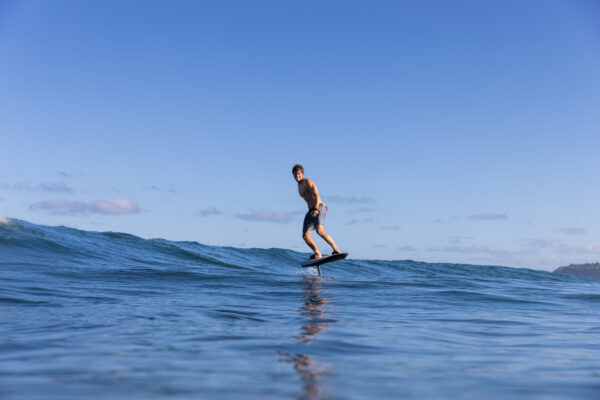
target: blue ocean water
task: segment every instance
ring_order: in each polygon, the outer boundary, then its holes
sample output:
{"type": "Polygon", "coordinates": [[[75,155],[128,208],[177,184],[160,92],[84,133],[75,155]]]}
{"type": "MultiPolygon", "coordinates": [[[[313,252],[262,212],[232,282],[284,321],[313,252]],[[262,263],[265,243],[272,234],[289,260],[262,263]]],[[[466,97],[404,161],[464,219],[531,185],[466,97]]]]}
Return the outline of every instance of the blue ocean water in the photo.
{"type": "Polygon", "coordinates": [[[0,399],[445,399],[600,399],[600,280],[525,269],[469,265],[433,264],[410,261],[374,261],[349,259],[323,266],[322,278],[313,270],[298,267],[308,255],[284,249],[243,249],[155,239],[150,241],[126,234],[91,232],[62,227],[47,227],[16,220],[0,227],[0,399]]]}

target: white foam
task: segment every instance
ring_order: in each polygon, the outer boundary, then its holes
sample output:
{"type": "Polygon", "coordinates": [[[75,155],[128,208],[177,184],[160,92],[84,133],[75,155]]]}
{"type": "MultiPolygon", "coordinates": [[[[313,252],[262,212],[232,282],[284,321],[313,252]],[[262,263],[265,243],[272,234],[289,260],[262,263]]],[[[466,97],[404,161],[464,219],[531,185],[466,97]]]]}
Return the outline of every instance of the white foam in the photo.
{"type": "Polygon", "coordinates": [[[0,216],[0,224],[3,224],[8,225],[10,222],[11,221],[7,218],[1,215],[0,216]]]}

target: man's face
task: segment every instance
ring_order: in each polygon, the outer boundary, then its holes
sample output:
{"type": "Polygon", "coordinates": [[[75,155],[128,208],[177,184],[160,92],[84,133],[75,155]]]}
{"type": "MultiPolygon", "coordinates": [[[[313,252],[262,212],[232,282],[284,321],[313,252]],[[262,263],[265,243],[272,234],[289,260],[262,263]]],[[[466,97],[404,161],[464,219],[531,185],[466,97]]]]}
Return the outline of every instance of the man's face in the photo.
{"type": "Polygon", "coordinates": [[[303,179],[303,172],[300,170],[295,170],[297,171],[293,172],[293,175],[296,181],[299,182],[303,179]]]}

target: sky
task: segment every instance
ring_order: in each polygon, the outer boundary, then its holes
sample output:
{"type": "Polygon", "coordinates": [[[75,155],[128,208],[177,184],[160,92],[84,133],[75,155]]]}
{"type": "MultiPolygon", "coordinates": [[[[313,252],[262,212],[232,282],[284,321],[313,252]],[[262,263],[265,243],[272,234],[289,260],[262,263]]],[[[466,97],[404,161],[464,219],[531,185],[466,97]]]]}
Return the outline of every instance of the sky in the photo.
{"type": "MultiPolygon", "coordinates": [[[[209,245],[290,249],[309,253],[300,233],[307,206],[299,196],[290,168],[300,162],[329,207],[324,228],[352,258],[500,265],[548,270],[573,263],[600,261],[600,3],[591,0],[469,1],[95,1],[0,1],[0,222],[15,218],[43,225],[62,225],[86,230],[126,232],[147,238],[194,241],[209,245]]],[[[325,254],[331,249],[318,237],[317,244],[325,254]]]]}

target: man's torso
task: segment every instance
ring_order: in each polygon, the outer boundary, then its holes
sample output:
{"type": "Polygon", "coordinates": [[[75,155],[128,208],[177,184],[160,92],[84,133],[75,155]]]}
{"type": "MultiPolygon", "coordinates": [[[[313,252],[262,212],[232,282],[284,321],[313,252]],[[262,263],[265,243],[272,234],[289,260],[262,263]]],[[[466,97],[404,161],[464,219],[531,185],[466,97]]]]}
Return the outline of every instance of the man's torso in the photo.
{"type": "Polygon", "coordinates": [[[311,188],[309,184],[310,181],[307,177],[298,183],[298,190],[300,195],[306,202],[309,208],[317,208],[317,203],[316,205],[317,200],[315,191],[311,188]]]}

